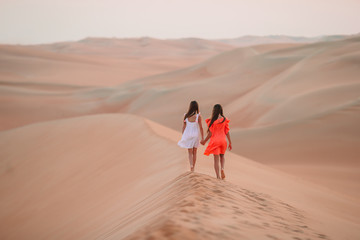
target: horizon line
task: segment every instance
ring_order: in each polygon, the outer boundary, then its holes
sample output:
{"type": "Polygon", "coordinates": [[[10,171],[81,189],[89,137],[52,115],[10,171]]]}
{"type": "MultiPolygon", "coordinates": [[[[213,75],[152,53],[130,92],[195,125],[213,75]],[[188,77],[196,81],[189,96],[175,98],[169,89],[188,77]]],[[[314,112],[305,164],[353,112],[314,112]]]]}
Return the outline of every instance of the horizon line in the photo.
{"type": "Polygon", "coordinates": [[[335,36],[353,36],[360,35],[360,31],[356,33],[348,34],[333,33],[335,34],[314,35],[310,36],[298,35],[276,34],[259,35],[253,34],[242,35],[235,37],[208,38],[205,38],[192,36],[173,38],[169,38],[155,37],[146,35],[134,37],[119,37],[115,36],[111,37],[107,36],[89,36],[78,39],[53,41],[33,43],[10,43],[0,42],[0,45],[14,45],[29,46],[33,45],[52,44],[70,42],[78,42],[82,41],[86,39],[120,39],[118,40],[127,39],[142,39],[146,38],[160,40],[171,40],[190,39],[211,40],[230,40],[242,38],[247,37],[289,37],[294,38],[315,39],[324,37],[335,36]]]}

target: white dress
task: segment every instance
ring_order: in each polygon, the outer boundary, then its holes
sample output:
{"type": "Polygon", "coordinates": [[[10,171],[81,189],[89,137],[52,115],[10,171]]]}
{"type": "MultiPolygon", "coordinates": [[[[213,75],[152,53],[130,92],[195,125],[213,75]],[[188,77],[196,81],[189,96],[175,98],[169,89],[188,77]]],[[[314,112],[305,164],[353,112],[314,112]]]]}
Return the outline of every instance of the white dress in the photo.
{"type": "Polygon", "coordinates": [[[187,118],[183,121],[186,122],[186,126],[181,139],[178,143],[179,146],[183,148],[197,148],[199,145],[199,128],[198,121],[199,113],[198,115],[197,113],[195,122],[191,122],[187,120],[189,119],[187,118]]]}

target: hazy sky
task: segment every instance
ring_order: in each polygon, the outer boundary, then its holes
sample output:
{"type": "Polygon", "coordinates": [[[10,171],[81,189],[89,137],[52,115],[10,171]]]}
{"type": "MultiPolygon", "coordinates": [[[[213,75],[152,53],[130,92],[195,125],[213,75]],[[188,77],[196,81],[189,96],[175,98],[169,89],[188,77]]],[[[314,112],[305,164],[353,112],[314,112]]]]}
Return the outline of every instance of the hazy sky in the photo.
{"type": "Polygon", "coordinates": [[[189,37],[212,38],[231,38],[246,35],[275,35],[282,34],[300,36],[314,36],[332,34],[352,34],[360,32],[360,0],[0,0],[0,43],[27,44],[74,40],[78,40],[89,36],[98,37],[137,37],[148,36],[158,38],[174,38],[189,37]]]}

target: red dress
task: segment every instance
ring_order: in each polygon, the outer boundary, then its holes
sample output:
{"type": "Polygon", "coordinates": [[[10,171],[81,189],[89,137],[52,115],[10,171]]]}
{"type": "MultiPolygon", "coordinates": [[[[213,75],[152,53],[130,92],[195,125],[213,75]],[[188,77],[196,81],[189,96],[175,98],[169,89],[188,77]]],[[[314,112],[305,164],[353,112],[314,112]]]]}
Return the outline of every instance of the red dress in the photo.
{"type": "MultiPolygon", "coordinates": [[[[209,130],[212,134],[210,138],[210,141],[204,153],[204,155],[208,155],[212,154],[217,155],[221,154],[225,154],[225,153],[227,146],[226,135],[229,131],[229,124],[230,120],[226,119],[223,123],[222,121],[225,119],[221,118],[214,121],[209,130]]],[[[205,121],[209,127],[211,119],[206,119],[205,121]]]]}

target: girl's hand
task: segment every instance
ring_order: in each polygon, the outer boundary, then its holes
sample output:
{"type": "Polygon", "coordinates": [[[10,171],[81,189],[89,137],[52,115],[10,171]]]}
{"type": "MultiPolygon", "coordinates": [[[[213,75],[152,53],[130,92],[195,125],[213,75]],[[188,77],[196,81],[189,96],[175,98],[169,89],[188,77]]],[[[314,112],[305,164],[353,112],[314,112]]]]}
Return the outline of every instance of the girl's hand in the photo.
{"type": "Polygon", "coordinates": [[[205,145],[206,142],[203,138],[203,141],[202,139],[200,143],[203,145],[205,145]]]}
{"type": "Polygon", "coordinates": [[[232,144],[230,143],[228,147],[228,148],[231,152],[232,148],[232,144]]]}

